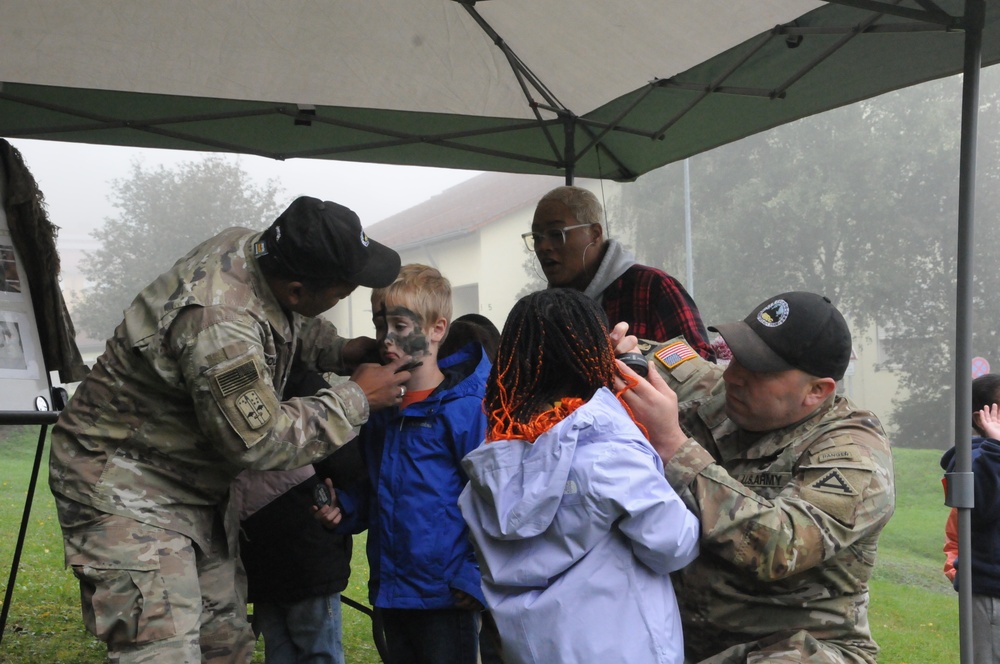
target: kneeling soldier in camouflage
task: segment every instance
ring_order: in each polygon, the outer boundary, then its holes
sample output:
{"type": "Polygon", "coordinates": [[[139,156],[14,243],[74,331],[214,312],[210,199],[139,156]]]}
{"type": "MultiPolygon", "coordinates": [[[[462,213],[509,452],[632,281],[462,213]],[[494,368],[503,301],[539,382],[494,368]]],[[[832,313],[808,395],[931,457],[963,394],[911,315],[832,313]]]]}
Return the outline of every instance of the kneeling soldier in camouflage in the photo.
{"type": "Polygon", "coordinates": [[[875,562],[878,537],[894,509],[893,469],[889,444],[877,418],[836,393],[836,383],[844,376],[851,356],[851,335],[841,314],[825,297],[794,291],[769,298],[742,321],[711,328],[722,334],[734,357],[726,369],[701,360],[680,338],[651,351],[649,381],[624,395],[638,419],[646,425],[672,486],[701,520],[701,556],[674,576],[684,626],[686,661],[719,664],[766,662],[875,663],[878,650],[868,627],[868,582],[875,562]]]}

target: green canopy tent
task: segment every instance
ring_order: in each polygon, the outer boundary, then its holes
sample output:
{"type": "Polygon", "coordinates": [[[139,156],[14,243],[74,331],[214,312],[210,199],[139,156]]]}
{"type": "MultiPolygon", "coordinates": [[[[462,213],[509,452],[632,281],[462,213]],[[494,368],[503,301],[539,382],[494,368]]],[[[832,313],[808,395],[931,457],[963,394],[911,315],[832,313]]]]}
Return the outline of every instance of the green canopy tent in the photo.
{"type": "MultiPolygon", "coordinates": [[[[809,0],[724,1],[632,0],[622,3],[509,0],[386,0],[310,2],[265,0],[137,3],[124,0],[11,0],[0,5],[0,136],[149,147],[228,151],[282,159],[303,157],[630,180],[652,169],[785,122],[962,70],[962,0],[828,3],[809,0]]],[[[1000,2],[987,2],[983,60],[990,64],[1000,59],[1000,2]]]]}
{"type": "MultiPolygon", "coordinates": [[[[564,175],[628,181],[662,165],[790,121],[930,79],[965,71],[959,221],[958,325],[955,359],[956,413],[970,412],[971,261],[978,68],[1000,61],[1000,0],[758,0],[750,4],[713,0],[533,1],[529,0],[277,0],[136,2],[128,0],[7,0],[0,7],[0,136],[254,154],[278,159],[315,158],[564,175]]],[[[970,449],[960,446],[951,502],[960,508],[960,548],[969,547],[970,449]]],[[[971,586],[962,576],[962,660],[971,655],[971,586]]],[[[971,432],[967,418],[956,417],[956,441],[969,441],[971,432]]]]}

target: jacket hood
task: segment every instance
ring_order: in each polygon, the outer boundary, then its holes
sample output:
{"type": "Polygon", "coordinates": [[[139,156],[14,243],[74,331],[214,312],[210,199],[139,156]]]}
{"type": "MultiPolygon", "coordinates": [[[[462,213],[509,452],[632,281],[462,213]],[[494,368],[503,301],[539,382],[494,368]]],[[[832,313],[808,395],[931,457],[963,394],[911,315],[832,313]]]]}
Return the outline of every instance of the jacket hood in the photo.
{"type": "Polygon", "coordinates": [[[585,295],[595,300],[600,300],[602,293],[617,279],[636,263],[634,254],[616,240],[611,239],[606,242],[605,253],[595,275],[584,291],[585,295]]]}
{"type": "Polygon", "coordinates": [[[445,358],[438,360],[439,366],[445,376],[443,382],[425,399],[412,404],[403,409],[389,409],[398,414],[415,415],[427,415],[437,410],[445,402],[461,398],[472,397],[482,400],[485,390],[485,386],[492,366],[481,344],[471,342],[445,358]]]}
{"type": "MultiPolygon", "coordinates": [[[[943,454],[939,464],[946,472],[953,472],[956,461],[955,457],[957,453],[956,447],[952,447],[943,454]]],[[[971,443],[971,447],[973,451],[977,450],[987,439],[977,436],[973,436],[971,443]]]]}
{"type": "Polygon", "coordinates": [[[956,452],[956,448],[952,447],[943,454],[940,460],[940,465],[944,470],[949,471],[954,464],[956,452]]]}
{"type": "Polygon", "coordinates": [[[551,524],[564,495],[573,489],[567,485],[575,451],[595,422],[595,417],[601,409],[618,406],[618,400],[607,388],[600,388],[590,400],[537,439],[533,445],[522,440],[501,440],[482,445],[464,458],[461,465],[470,479],[469,487],[482,498],[481,513],[477,514],[484,532],[495,539],[510,540],[533,537],[546,530],[551,524]]]}
{"type": "Polygon", "coordinates": [[[438,362],[440,368],[445,375],[445,379],[438,389],[451,391],[457,396],[480,395],[483,391],[492,366],[486,355],[484,347],[477,342],[467,344],[438,362]]]}

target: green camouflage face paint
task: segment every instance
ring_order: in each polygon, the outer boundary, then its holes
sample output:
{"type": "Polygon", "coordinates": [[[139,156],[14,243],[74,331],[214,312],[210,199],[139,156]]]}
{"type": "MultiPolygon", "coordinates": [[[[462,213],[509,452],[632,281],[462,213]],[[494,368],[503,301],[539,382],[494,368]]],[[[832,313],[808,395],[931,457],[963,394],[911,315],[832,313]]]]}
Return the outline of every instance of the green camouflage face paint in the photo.
{"type": "Polygon", "coordinates": [[[386,335],[384,339],[384,343],[396,345],[402,353],[416,358],[429,353],[429,343],[422,329],[419,316],[411,310],[402,306],[396,306],[385,313],[386,321],[386,335]]]}

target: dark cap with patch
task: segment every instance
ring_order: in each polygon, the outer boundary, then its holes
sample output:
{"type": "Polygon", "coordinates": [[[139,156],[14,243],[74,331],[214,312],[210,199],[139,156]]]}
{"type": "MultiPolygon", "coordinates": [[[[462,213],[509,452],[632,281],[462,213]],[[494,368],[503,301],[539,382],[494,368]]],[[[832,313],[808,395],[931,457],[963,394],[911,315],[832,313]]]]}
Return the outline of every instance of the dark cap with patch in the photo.
{"type": "Polygon", "coordinates": [[[742,321],[707,328],[721,334],[738,362],[749,370],[757,372],[776,372],[796,368],[817,377],[829,377],[839,380],[843,377],[849,364],[852,348],[851,334],[844,318],[828,298],[813,293],[797,291],[784,293],[768,299],[757,307],[742,321]]]}
{"type": "Polygon", "coordinates": [[[256,257],[268,255],[289,275],[302,280],[338,279],[350,284],[376,288],[387,286],[393,282],[398,274],[401,261],[397,252],[369,238],[362,229],[359,217],[351,210],[337,203],[304,196],[296,199],[262,235],[254,250],[256,257]]]}

